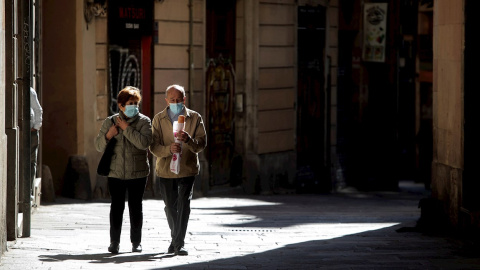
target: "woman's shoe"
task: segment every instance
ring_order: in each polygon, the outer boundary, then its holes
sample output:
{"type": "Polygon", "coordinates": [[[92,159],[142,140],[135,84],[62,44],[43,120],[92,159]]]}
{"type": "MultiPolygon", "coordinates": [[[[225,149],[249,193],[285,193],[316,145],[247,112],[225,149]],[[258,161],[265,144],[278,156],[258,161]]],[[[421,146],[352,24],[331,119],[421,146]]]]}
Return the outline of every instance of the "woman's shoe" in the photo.
{"type": "Polygon", "coordinates": [[[115,254],[119,253],[119,243],[117,242],[111,242],[110,246],[108,247],[108,251],[115,254]]]}
{"type": "Polygon", "coordinates": [[[185,256],[188,255],[188,251],[182,246],[183,247],[177,248],[175,250],[175,255],[185,256]]]}
{"type": "Polygon", "coordinates": [[[142,247],[140,243],[136,244],[134,244],[136,243],[132,244],[132,252],[142,252],[142,247]]]}

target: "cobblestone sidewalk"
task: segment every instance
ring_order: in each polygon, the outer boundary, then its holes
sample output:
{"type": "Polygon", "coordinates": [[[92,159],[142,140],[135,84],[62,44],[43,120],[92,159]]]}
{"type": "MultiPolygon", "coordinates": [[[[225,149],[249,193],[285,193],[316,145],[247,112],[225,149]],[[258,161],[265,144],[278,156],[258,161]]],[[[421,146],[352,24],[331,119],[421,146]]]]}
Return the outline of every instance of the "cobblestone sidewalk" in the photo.
{"type": "Polygon", "coordinates": [[[197,198],[192,201],[192,209],[186,241],[186,246],[190,254],[186,256],[174,256],[165,253],[169,244],[169,231],[161,200],[148,199],[144,201],[143,253],[132,253],[129,238],[128,210],[126,205],[119,255],[106,252],[109,243],[108,230],[109,201],[81,201],[57,197],[57,203],[41,206],[32,217],[31,237],[18,239],[8,243],[8,250],[0,260],[0,269],[213,269],[480,269],[480,254],[451,235],[427,235],[415,230],[415,225],[421,213],[417,203],[423,194],[403,192],[395,193],[362,193],[354,192],[332,195],[309,194],[269,195],[209,197],[197,198]]]}

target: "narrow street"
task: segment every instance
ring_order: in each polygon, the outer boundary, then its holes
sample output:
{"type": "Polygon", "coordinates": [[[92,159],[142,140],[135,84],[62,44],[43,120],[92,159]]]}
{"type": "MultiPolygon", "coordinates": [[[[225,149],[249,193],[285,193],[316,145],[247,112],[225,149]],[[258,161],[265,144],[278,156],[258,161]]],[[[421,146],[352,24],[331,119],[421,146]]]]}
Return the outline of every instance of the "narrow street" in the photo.
{"type": "Polygon", "coordinates": [[[9,249],[1,259],[0,269],[9,269],[480,269],[480,254],[477,250],[465,247],[466,243],[453,235],[439,234],[428,235],[414,229],[420,215],[419,200],[426,196],[419,183],[401,183],[401,192],[377,192],[363,193],[355,191],[347,191],[336,195],[317,194],[256,195],[246,196],[224,194],[220,197],[205,197],[193,199],[191,216],[186,241],[189,256],[175,256],[165,253],[169,244],[169,232],[161,200],[148,199],[144,201],[143,253],[132,253],[129,238],[128,206],[126,206],[119,254],[110,254],[107,250],[109,242],[108,227],[109,201],[82,201],[58,197],[55,203],[41,206],[32,216],[31,238],[18,238],[16,242],[8,242],[9,249]]]}

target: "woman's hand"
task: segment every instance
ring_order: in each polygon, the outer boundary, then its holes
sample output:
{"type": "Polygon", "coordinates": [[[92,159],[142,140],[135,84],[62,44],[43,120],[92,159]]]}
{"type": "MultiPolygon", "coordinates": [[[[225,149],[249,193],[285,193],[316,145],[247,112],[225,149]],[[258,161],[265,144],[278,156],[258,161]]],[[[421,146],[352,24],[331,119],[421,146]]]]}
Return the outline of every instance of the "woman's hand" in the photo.
{"type": "Polygon", "coordinates": [[[172,143],[170,147],[170,150],[172,154],[176,153],[180,153],[181,151],[181,145],[178,143],[172,143]]]}
{"type": "Polygon", "coordinates": [[[124,120],[119,117],[117,117],[117,126],[121,128],[123,130],[124,130],[130,125],[127,123],[128,122],[124,120]]]}
{"type": "Polygon", "coordinates": [[[105,136],[107,140],[109,140],[115,136],[119,133],[117,127],[117,125],[113,125],[112,123],[112,125],[109,129],[105,136]]]}

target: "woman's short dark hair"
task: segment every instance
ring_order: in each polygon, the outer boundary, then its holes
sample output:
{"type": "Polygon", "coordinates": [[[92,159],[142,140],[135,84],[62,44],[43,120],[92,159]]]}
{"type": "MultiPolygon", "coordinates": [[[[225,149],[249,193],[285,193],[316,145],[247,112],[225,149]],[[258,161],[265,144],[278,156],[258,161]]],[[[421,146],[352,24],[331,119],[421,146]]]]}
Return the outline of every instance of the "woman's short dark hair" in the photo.
{"type": "Polygon", "coordinates": [[[119,92],[117,99],[117,103],[120,105],[125,106],[125,105],[132,97],[138,101],[139,103],[141,100],[140,90],[138,88],[131,86],[127,86],[119,92]]]}

